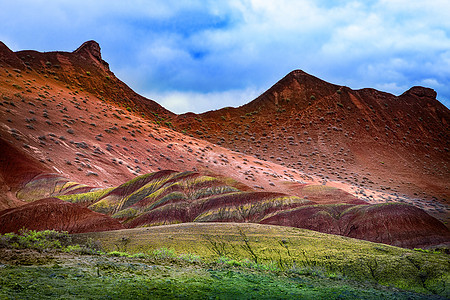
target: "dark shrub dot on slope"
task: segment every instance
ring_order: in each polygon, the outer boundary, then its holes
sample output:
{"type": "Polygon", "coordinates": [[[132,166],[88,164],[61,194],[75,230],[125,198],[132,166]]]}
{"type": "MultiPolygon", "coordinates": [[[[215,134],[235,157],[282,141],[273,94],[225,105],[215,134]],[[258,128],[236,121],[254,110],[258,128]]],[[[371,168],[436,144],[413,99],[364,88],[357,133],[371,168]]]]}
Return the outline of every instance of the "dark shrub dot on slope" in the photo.
{"type": "Polygon", "coordinates": [[[23,228],[34,230],[43,230],[52,229],[60,231],[67,231],[71,233],[93,232],[123,229],[124,227],[117,221],[106,215],[95,212],[76,204],[68,203],[56,198],[46,198],[19,207],[6,210],[0,212],[0,233],[17,232],[23,228]]]}

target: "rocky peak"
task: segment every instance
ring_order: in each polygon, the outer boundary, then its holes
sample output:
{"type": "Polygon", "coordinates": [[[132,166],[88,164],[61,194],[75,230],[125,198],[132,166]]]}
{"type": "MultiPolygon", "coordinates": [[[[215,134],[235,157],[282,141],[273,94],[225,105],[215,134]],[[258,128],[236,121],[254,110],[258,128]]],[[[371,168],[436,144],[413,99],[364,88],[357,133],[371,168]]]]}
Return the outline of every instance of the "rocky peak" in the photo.
{"type": "Polygon", "coordinates": [[[98,59],[99,61],[102,60],[101,55],[101,49],[99,45],[96,41],[90,40],[91,41],[84,42],[79,48],[74,51],[74,53],[81,54],[85,53],[88,54],[89,54],[98,59]]]}
{"type": "Polygon", "coordinates": [[[26,67],[23,63],[12,50],[7,47],[4,43],[0,41],[0,63],[4,63],[14,68],[23,69],[26,67]]]}
{"type": "Polygon", "coordinates": [[[423,97],[429,98],[436,99],[437,95],[436,91],[430,88],[428,88],[420,86],[414,86],[404,93],[404,94],[411,95],[413,96],[422,98],[423,97]]]}
{"type": "Polygon", "coordinates": [[[77,54],[78,54],[87,58],[92,58],[98,62],[109,70],[109,65],[102,59],[101,54],[101,50],[100,46],[96,41],[92,40],[84,42],[78,49],[77,49],[72,53],[77,54]]]}

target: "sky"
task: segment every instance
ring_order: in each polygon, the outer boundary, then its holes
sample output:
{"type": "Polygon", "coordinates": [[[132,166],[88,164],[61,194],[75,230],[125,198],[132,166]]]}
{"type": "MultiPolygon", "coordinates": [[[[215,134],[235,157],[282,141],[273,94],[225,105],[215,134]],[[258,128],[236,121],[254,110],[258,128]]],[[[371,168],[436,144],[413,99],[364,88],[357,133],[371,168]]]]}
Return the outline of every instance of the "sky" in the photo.
{"type": "Polygon", "coordinates": [[[269,88],[292,70],[299,69],[329,82],[357,89],[369,87],[399,95],[413,86],[420,85],[435,89],[441,102],[450,108],[450,0],[368,0],[364,1],[286,0],[205,0],[201,1],[169,0],[87,0],[0,0],[0,40],[14,51],[29,49],[41,51],[72,51],[88,40],[96,40],[102,48],[102,56],[116,76],[140,94],[154,100],[175,113],[194,112],[199,113],[228,106],[239,106],[249,102],[269,88]]]}

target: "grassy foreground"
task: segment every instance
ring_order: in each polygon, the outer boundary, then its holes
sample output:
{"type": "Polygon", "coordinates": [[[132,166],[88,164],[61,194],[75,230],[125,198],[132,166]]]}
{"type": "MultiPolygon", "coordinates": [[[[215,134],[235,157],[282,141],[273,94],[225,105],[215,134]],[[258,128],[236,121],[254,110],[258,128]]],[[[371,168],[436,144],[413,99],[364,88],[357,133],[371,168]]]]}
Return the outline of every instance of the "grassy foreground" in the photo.
{"type": "Polygon", "coordinates": [[[449,296],[449,267],[448,254],[404,249],[294,228],[248,224],[192,224],[185,224],[86,234],[70,236],[53,232],[26,232],[21,235],[0,235],[0,299],[210,299],[314,299],[444,299],[449,296]]]}
{"type": "Polygon", "coordinates": [[[367,284],[359,285],[346,280],[331,279],[310,274],[282,275],[249,269],[219,266],[203,266],[196,264],[187,264],[174,260],[170,262],[158,260],[151,261],[144,259],[120,258],[112,259],[87,256],[83,256],[81,260],[77,257],[69,258],[65,257],[65,262],[44,266],[3,266],[0,270],[0,299],[166,299],[356,299],[439,299],[439,297],[389,289],[382,289],[367,284]]]}
{"type": "Polygon", "coordinates": [[[169,248],[180,254],[196,254],[206,261],[222,259],[231,265],[239,261],[246,261],[255,266],[264,266],[264,269],[286,271],[304,269],[320,270],[330,276],[340,276],[423,293],[438,294],[450,297],[450,263],[448,254],[425,251],[411,250],[344,237],[295,228],[254,224],[230,223],[189,223],[183,224],[84,234],[75,236],[82,243],[90,239],[98,241],[106,251],[125,251],[131,253],[145,253],[162,248],[169,248]]]}

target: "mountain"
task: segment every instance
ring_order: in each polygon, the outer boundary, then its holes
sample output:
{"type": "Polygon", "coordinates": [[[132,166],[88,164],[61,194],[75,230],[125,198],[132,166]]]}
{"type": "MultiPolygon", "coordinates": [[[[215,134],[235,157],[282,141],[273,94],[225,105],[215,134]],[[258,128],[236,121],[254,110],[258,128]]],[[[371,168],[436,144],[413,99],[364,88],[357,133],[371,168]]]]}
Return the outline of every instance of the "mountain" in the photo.
{"type": "Polygon", "coordinates": [[[247,222],[304,228],[411,248],[445,244],[450,241],[450,230],[435,217],[444,221],[448,208],[445,191],[448,135],[448,110],[437,102],[432,90],[416,87],[398,97],[373,90],[354,91],[327,83],[300,71],[294,71],[252,102],[239,108],[227,108],[199,115],[192,114],[176,115],[151,100],[138,95],[116,77],[102,58],[99,44],[90,40],[72,52],[12,51],[0,43],[0,221],[2,232],[19,230],[23,227],[31,229],[63,229],[72,232],[99,231],[185,222],[247,222]],[[419,192],[418,177],[424,182],[420,196],[396,195],[403,186],[395,187],[395,183],[407,179],[419,192]],[[419,175],[418,168],[429,162],[429,173],[419,175]],[[408,138],[399,140],[392,137],[408,134],[408,138]],[[420,137],[420,142],[411,142],[409,137],[420,137]],[[439,198],[429,199],[433,193],[439,193],[439,198]],[[423,121],[412,122],[418,115],[423,121]]]}
{"type": "Polygon", "coordinates": [[[154,101],[143,97],[137,94],[115,76],[109,69],[109,64],[102,59],[100,45],[94,41],[87,41],[74,51],[70,53],[58,51],[41,53],[36,51],[29,50],[12,52],[4,43],[0,42],[0,63],[14,68],[15,72],[24,72],[33,74],[44,80],[55,81],[72,90],[74,94],[85,91],[105,101],[110,101],[126,109],[130,108],[134,111],[140,113],[144,113],[148,118],[152,118],[156,114],[166,118],[175,115],[154,101]]]}
{"type": "Polygon", "coordinates": [[[381,201],[403,201],[417,206],[448,222],[450,142],[450,111],[438,101],[434,90],[422,87],[413,87],[399,96],[371,89],[353,90],[347,87],[328,83],[297,69],[290,73],[252,102],[237,108],[226,108],[197,115],[191,113],[178,116],[176,123],[179,130],[228,148],[319,177],[326,181],[341,181],[352,185],[354,191],[371,203],[380,203],[374,197],[377,192],[387,193],[381,201]]]}

